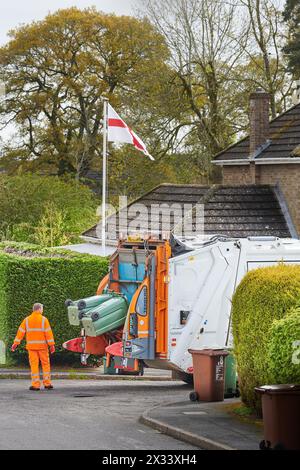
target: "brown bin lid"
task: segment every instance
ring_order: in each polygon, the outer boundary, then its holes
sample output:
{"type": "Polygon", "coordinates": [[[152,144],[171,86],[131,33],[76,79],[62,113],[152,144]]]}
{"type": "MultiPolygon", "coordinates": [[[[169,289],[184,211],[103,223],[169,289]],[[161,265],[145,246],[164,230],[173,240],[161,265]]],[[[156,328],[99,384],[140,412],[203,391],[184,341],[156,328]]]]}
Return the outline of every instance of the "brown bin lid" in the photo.
{"type": "Polygon", "coordinates": [[[206,349],[200,350],[188,349],[188,352],[193,355],[197,355],[216,356],[225,356],[229,355],[229,352],[222,349],[206,349]]]}
{"type": "Polygon", "coordinates": [[[300,384],[277,384],[273,385],[265,385],[260,387],[256,387],[255,390],[256,392],[261,394],[266,393],[270,394],[281,393],[295,393],[295,392],[300,394],[300,384]]]}

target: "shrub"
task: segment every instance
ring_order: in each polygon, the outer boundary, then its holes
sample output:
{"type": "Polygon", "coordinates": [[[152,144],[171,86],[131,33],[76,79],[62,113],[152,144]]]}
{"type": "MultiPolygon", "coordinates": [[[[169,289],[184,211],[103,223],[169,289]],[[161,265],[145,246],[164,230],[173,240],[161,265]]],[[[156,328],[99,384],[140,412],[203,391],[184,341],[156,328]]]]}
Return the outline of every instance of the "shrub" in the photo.
{"type": "Polygon", "coordinates": [[[234,349],[237,361],[240,385],[242,398],[245,404],[260,411],[260,400],[254,391],[254,387],[275,381],[268,366],[268,345],[271,326],[274,320],[283,318],[290,309],[298,304],[300,297],[300,267],[295,265],[278,265],[278,266],[262,268],[249,272],[239,285],[233,298],[232,313],[232,322],[234,342],[234,349]]]}
{"type": "MultiPolygon", "coordinates": [[[[34,302],[42,302],[45,306],[45,314],[49,319],[52,326],[58,351],[62,351],[62,343],[70,338],[78,336],[78,328],[69,326],[64,301],[68,298],[75,299],[93,294],[96,290],[100,279],[106,274],[108,267],[108,261],[104,258],[76,253],[64,250],[39,247],[35,245],[12,243],[1,243],[0,248],[0,340],[4,341],[7,346],[11,345],[15,336],[17,329],[23,318],[31,312],[31,308],[34,302]]],[[[19,353],[24,352],[25,342],[23,342],[19,353]]]]}
{"type": "Polygon", "coordinates": [[[0,239],[13,240],[21,242],[42,243],[46,246],[60,245],[66,243],[76,242],[80,234],[96,222],[96,199],[88,188],[73,180],[64,180],[57,177],[50,177],[26,174],[27,175],[14,176],[0,175],[0,239]],[[50,233],[57,232],[55,237],[50,233]]]}
{"type": "Polygon", "coordinates": [[[67,244],[69,240],[66,230],[64,216],[63,212],[55,208],[54,203],[47,203],[44,214],[40,221],[35,233],[34,237],[38,244],[44,246],[50,246],[50,247],[62,245],[67,244]]]}
{"type": "Polygon", "coordinates": [[[270,336],[268,344],[268,359],[269,369],[275,383],[300,383],[300,307],[298,306],[287,312],[287,316],[279,320],[275,320],[271,326],[270,331],[270,336]]]}

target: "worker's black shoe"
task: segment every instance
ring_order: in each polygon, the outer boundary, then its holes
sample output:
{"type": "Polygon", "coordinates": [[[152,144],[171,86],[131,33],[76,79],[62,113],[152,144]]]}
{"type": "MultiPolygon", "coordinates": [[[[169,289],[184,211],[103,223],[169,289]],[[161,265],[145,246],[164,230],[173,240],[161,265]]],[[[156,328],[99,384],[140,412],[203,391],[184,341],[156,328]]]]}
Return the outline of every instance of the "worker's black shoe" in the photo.
{"type": "Polygon", "coordinates": [[[43,387],[47,390],[52,390],[54,387],[52,385],[48,385],[43,387]]]}
{"type": "Polygon", "coordinates": [[[34,391],[40,391],[40,388],[35,387],[31,386],[30,385],[29,390],[34,391]]]}

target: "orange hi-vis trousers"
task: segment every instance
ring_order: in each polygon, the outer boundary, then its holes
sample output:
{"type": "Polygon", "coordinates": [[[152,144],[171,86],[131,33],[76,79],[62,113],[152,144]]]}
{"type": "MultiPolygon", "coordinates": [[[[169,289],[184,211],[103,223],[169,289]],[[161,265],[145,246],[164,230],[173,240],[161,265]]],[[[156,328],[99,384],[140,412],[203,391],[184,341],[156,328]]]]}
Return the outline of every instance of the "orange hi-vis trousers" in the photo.
{"type": "Polygon", "coordinates": [[[31,367],[31,385],[36,388],[40,388],[40,384],[39,363],[41,362],[43,373],[43,382],[44,386],[51,385],[50,366],[49,352],[47,347],[47,349],[37,350],[28,350],[30,367],[31,367]]]}

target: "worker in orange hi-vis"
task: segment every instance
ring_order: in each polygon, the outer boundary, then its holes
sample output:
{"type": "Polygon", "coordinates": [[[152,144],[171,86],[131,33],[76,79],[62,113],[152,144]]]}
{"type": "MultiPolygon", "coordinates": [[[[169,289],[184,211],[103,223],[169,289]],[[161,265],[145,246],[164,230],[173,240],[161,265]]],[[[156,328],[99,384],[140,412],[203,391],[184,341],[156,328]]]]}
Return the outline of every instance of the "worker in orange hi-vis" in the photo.
{"type": "Polygon", "coordinates": [[[44,388],[48,390],[54,389],[51,383],[50,370],[50,364],[48,347],[49,345],[51,354],[55,353],[55,345],[52,331],[48,319],[43,316],[43,305],[39,303],[35,303],[33,306],[33,310],[32,314],[25,318],[18,329],[17,334],[11,349],[14,352],[22,340],[26,332],[26,349],[28,350],[30,367],[31,367],[31,383],[30,390],[35,391],[40,391],[39,363],[41,362],[43,371],[43,380],[44,388]]]}

